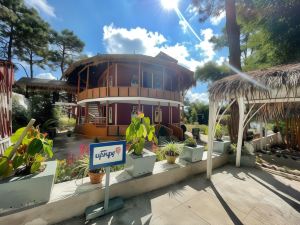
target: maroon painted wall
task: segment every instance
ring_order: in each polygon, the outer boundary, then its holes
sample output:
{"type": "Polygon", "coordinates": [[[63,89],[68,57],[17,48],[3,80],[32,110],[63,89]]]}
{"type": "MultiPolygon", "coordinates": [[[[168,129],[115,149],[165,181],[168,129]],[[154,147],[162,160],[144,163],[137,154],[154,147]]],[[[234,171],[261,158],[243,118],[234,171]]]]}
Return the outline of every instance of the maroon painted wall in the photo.
{"type": "Polygon", "coordinates": [[[150,121],[152,121],[152,106],[150,105],[143,105],[144,113],[145,116],[150,118],[150,121]]]}
{"type": "Polygon", "coordinates": [[[167,106],[161,106],[162,114],[162,124],[169,124],[169,107],[167,106]]]}
{"type": "Polygon", "coordinates": [[[178,112],[178,107],[172,107],[172,123],[179,123],[180,122],[179,111],[178,112]]]}
{"type": "Polygon", "coordinates": [[[118,108],[118,116],[117,114],[118,120],[117,119],[118,125],[126,125],[130,124],[131,120],[131,113],[133,106],[133,104],[122,103],[118,103],[117,110],[118,108]]]}

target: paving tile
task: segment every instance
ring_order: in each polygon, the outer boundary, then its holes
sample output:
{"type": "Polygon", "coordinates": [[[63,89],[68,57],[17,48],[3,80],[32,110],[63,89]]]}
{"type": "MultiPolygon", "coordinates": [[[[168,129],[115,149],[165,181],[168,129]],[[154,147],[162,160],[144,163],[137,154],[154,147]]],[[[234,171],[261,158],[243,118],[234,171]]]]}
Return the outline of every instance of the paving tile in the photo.
{"type": "Polygon", "coordinates": [[[217,224],[215,225],[224,224],[234,224],[228,215],[226,211],[222,205],[217,198],[217,197],[205,192],[201,192],[194,198],[184,203],[183,205],[193,210],[193,212],[206,221],[210,224],[217,224]]]}
{"type": "Polygon", "coordinates": [[[186,206],[181,205],[164,214],[157,218],[153,220],[153,225],[201,225],[209,225],[209,223],[198,216],[189,208],[186,206]]]}

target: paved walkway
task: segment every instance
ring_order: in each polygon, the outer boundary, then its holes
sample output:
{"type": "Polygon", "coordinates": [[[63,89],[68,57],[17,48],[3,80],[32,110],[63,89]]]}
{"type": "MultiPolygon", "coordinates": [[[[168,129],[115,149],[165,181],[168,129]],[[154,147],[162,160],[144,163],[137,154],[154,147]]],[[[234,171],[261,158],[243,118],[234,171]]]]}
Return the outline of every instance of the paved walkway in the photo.
{"type": "MultiPolygon", "coordinates": [[[[247,168],[240,169],[230,166],[225,166],[214,171],[214,174],[211,182],[207,181],[204,174],[192,178],[180,183],[136,197],[126,200],[124,208],[116,212],[94,220],[89,223],[96,225],[114,224],[121,225],[137,224],[170,225],[226,224],[257,224],[261,225],[268,224],[300,224],[300,182],[288,180],[282,177],[272,175],[260,170],[247,168]]],[[[84,224],[84,217],[82,216],[60,223],[60,225],[71,225],[84,224]]]]}

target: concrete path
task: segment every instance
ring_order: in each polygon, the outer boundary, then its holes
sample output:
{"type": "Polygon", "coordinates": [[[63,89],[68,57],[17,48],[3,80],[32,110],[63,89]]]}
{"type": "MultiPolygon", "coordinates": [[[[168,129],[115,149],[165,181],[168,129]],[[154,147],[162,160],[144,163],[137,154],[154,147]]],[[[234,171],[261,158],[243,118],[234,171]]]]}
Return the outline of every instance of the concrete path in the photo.
{"type": "MultiPolygon", "coordinates": [[[[196,176],[183,182],[155,191],[126,200],[124,208],[116,212],[94,220],[89,223],[95,225],[115,224],[120,225],[138,224],[169,225],[183,225],[214,224],[218,225],[225,224],[249,224],[253,225],[257,224],[261,225],[268,224],[300,224],[300,182],[289,180],[282,177],[272,175],[258,169],[242,168],[237,168],[230,166],[225,166],[214,171],[214,174],[211,182],[207,181],[204,174],[196,176]]],[[[69,225],[85,224],[84,217],[82,216],[60,223],[60,225],[69,225]]]]}

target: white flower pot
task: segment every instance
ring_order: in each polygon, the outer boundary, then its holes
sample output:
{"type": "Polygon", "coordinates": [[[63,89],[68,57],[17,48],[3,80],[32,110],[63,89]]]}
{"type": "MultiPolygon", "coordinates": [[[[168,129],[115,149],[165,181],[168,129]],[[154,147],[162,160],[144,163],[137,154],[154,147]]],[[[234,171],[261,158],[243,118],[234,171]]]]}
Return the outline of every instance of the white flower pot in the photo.
{"type": "Polygon", "coordinates": [[[51,192],[53,187],[57,164],[56,161],[48,161],[50,162],[45,162],[46,166],[44,171],[36,174],[32,174],[25,176],[16,177],[16,176],[0,181],[0,194],[1,198],[0,203],[0,214],[10,211],[14,211],[21,208],[38,204],[45,203],[49,201],[51,192]]]}
{"type": "Polygon", "coordinates": [[[213,144],[213,152],[224,153],[226,152],[230,145],[230,141],[226,140],[222,140],[224,141],[214,141],[213,144]]]}
{"type": "Polygon", "coordinates": [[[183,146],[183,149],[179,157],[181,159],[185,160],[189,162],[196,162],[202,160],[204,148],[205,147],[201,145],[197,145],[197,147],[193,147],[183,146]]]}
{"type": "Polygon", "coordinates": [[[127,171],[131,176],[136,177],[151,173],[153,172],[154,165],[156,160],[156,154],[152,152],[145,149],[144,148],[142,155],[140,156],[134,155],[133,153],[127,154],[126,158],[125,171],[127,171]]]}

